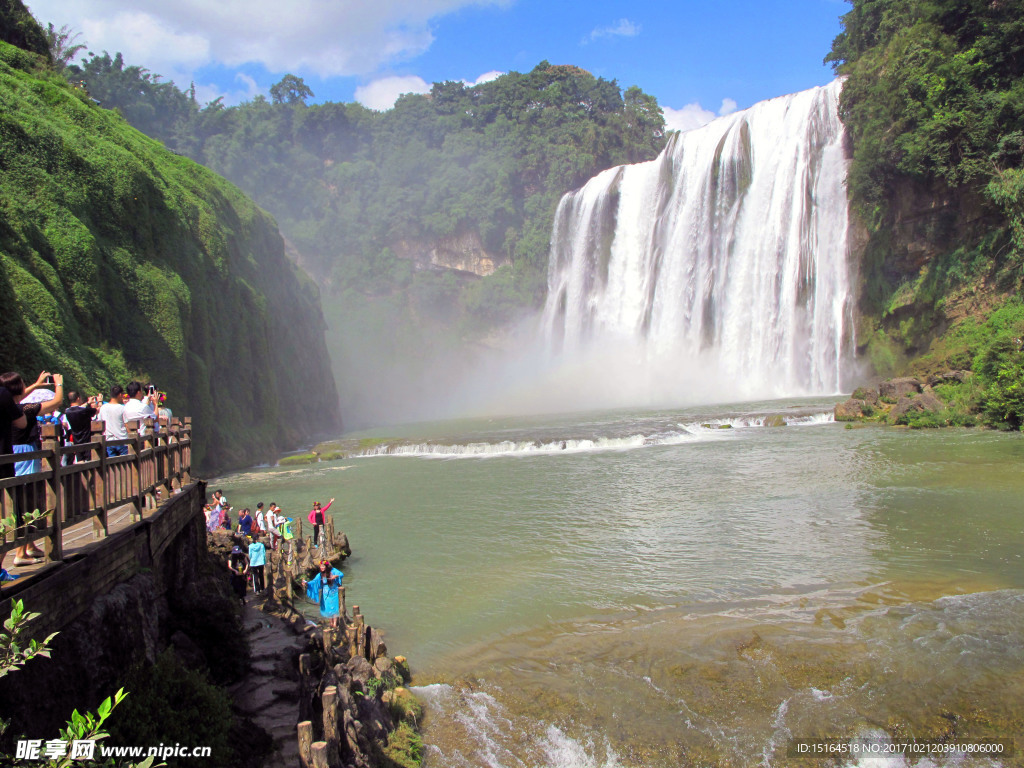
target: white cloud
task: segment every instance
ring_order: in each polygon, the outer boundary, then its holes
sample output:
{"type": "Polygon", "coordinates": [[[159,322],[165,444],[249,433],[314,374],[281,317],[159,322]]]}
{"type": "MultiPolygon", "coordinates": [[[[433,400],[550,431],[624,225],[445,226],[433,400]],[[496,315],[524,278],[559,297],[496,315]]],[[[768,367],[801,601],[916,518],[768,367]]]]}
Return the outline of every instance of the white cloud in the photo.
{"type": "MultiPolygon", "coordinates": [[[[355,94],[355,100],[367,107],[379,111],[384,111],[392,108],[400,95],[408,93],[419,94],[425,94],[431,91],[432,86],[423,79],[417,76],[390,76],[377,79],[363,86],[357,87],[355,94]]],[[[461,80],[465,85],[470,87],[491,81],[506,73],[496,70],[491,70],[479,76],[475,81],[461,80]]]]}
{"type": "Polygon", "coordinates": [[[31,10],[44,25],[48,22],[80,29],[91,51],[123,52],[128,63],[143,65],[170,78],[172,73],[188,82],[194,69],[211,63],[233,68],[245,64],[261,64],[272,73],[307,71],[322,77],[369,74],[392,62],[410,58],[424,52],[432,44],[431,20],[468,6],[507,5],[514,0],[377,0],[368,3],[351,0],[294,0],[284,5],[275,0],[182,0],[133,0],[128,11],[123,0],[29,0],[31,10]]]}
{"type": "Polygon", "coordinates": [[[464,81],[467,85],[473,86],[492,81],[505,74],[505,72],[496,70],[492,70],[480,75],[474,82],[464,81]]]}
{"type": "Polygon", "coordinates": [[[632,22],[625,18],[621,18],[616,24],[607,27],[595,28],[589,35],[581,41],[581,45],[603,38],[612,37],[635,37],[641,32],[641,26],[632,22]]]}
{"type": "Polygon", "coordinates": [[[695,102],[678,109],[662,106],[667,129],[672,130],[685,131],[700,127],[711,121],[716,117],[715,113],[704,109],[699,103],[695,102]]]}
{"type": "Polygon", "coordinates": [[[366,85],[357,87],[355,91],[355,100],[372,110],[383,111],[392,108],[400,95],[408,93],[421,94],[429,93],[432,86],[419,76],[391,76],[372,81],[366,85]]]}
{"type": "Polygon", "coordinates": [[[717,114],[704,108],[697,102],[690,103],[679,109],[662,106],[667,130],[688,131],[702,126],[719,116],[725,116],[737,111],[738,105],[734,99],[724,98],[717,114]]]}

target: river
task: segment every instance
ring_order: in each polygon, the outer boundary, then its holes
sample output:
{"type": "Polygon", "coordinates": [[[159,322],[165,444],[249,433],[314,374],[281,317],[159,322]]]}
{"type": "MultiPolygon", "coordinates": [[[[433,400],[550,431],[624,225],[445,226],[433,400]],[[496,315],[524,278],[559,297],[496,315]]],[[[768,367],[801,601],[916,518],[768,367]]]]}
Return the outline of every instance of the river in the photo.
{"type": "MultiPolygon", "coordinates": [[[[906,738],[1007,739],[1024,733],[1024,528],[1021,524],[1023,437],[979,430],[914,431],[831,422],[832,397],[673,410],[628,410],[560,416],[452,421],[360,433],[365,456],[301,467],[257,469],[215,480],[236,506],[276,501],[289,513],[303,514],[315,499],[338,498],[331,510],[354,552],[344,567],[349,605],[359,604],[371,624],[384,630],[390,650],[410,657],[418,693],[427,703],[427,766],[581,767],[790,764],[785,754],[793,738],[906,738]],[[775,414],[788,426],[764,425],[775,414]]],[[[1020,756],[1003,757],[993,765],[1020,765],[1020,756]]],[[[918,765],[965,764],[931,757],[918,765]]]]}

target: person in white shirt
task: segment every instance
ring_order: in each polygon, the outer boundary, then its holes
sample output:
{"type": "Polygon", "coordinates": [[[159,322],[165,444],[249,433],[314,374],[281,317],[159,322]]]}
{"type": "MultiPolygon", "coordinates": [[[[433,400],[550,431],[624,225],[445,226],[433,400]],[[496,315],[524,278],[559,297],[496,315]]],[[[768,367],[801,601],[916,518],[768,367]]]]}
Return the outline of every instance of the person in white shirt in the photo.
{"type": "Polygon", "coordinates": [[[140,436],[146,434],[145,418],[156,418],[156,412],[151,402],[152,396],[146,393],[141,383],[132,380],[127,387],[127,393],[128,399],[125,405],[123,417],[125,422],[136,421],[140,436]]]}
{"type": "MultiPolygon", "coordinates": [[[[127,431],[124,421],[124,391],[120,385],[113,385],[110,394],[110,401],[102,406],[99,410],[99,418],[105,425],[104,435],[107,440],[121,440],[127,438],[127,431]]],[[[122,445],[120,446],[108,446],[107,451],[108,457],[128,455],[128,446],[122,445]]]]}
{"type": "Polygon", "coordinates": [[[279,527],[281,517],[277,513],[278,508],[276,503],[272,503],[265,515],[266,526],[265,530],[271,535],[271,543],[272,549],[277,550],[281,537],[279,527]]]}
{"type": "Polygon", "coordinates": [[[256,511],[254,519],[255,524],[254,528],[265,533],[268,530],[266,517],[263,510],[264,504],[263,502],[257,502],[256,511]]]}

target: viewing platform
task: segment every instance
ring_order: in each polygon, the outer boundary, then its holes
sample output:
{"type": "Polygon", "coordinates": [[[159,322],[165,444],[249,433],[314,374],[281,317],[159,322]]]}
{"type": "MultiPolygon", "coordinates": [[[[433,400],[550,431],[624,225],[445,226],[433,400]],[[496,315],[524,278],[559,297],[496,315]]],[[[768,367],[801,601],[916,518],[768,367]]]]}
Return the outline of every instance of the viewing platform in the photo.
{"type": "Polygon", "coordinates": [[[103,422],[93,422],[91,443],[61,446],[53,424],[42,426],[42,449],[35,452],[0,456],[0,466],[31,459],[41,459],[42,471],[28,475],[0,479],[0,517],[3,521],[0,553],[9,572],[22,578],[2,584],[1,600],[6,601],[63,563],[77,560],[106,539],[151,517],[161,504],[191,484],[191,457],[192,435],[191,416],[173,420],[155,432],[152,418],[145,421],[144,436],[134,422],[129,425],[127,439],[106,440],[103,422]],[[45,557],[34,565],[14,566],[13,550],[42,540],[45,557]],[[30,515],[37,511],[41,514],[36,519],[15,527],[15,515],[30,515]],[[107,456],[107,447],[127,447],[126,456],[107,456]]]}

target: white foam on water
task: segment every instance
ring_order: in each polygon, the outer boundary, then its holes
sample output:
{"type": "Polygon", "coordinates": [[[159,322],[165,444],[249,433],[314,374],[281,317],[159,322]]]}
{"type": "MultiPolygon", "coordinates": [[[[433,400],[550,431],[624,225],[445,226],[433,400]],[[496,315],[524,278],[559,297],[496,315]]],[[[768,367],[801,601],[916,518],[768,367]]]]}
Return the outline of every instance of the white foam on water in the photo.
{"type": "Polygon", "coordinates": [[[590,751],[581,743],[569,737],[558,728],[554,726],[549,726],[545,734],[545,739],[542,745],[548,762],[546,768],[620,768],[621,764],[616,754],[608,746],[604,747],[607,755],[604,759],[596,757],[593,753],[593,745],[589,745],[590,751]]]}
{"type": "MultiPolygon", "coordinates": [[[[569,438],[565,439],[456,443],[451,444],[426,442],[412,443],[395,442],[379,444],[353,455],[362,458],[393,456],[452,459],[575,454],[633,450],[647,447],[680,445],[710,439],[727,439],[729,431],[764,427],[774,415],[765,415],[712,419],[676,424],[679,431],[669,430],[648,434],[637,434],[621,437],[569,438]]],[[[814,426],[834,423],[832,412],[823,412],[817,414],[798,416],[781,415],[788,426],[814,426]]]]}
{"type": "Polygon", "coordinates": [[[599,747],[591,739],[575,740],[557,726],[540,722],[524,722],[525,718],[512,716],[494,696],[484,691],[466,690],[447,684],[413,687],[413,692],[427,704],[432,720],[442,718],[459,726],[461,730],[461,752],[452,749],[446,754],[436,747],[429,746],[430,738],[429,725],[425,736],[428,744],[426,766],[486,766],[490,768],[622,768],[619,759],[607,742],[599,747]]]}

